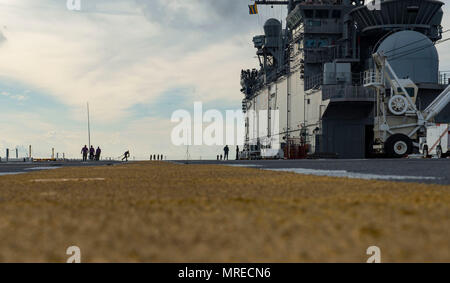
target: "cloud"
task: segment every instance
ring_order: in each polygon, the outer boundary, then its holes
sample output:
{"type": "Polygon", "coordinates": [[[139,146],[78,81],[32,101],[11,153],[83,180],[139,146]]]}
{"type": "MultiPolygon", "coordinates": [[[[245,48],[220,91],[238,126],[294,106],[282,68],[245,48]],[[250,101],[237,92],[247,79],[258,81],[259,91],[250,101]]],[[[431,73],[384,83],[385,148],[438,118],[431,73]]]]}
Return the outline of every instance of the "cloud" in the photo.
{"type": "Polygon", "coordinates": [[[7,41],[7,39],[1,31],[0,34],[0,45],[7,41]]]}
{"type": "Polygon", "coordinates": [[[128,109],[135,104],[150,103],[167,90],[180,85],[188,85],[196,89],[196,98],[206,101],[221,98],[239,100],[239,69],[254,64],[252,52],[245,51],[250,44],[248,29],[230,31],[235,24],[223,20],[226,16],[223,11],[230,14],[236,10],[224,2],[213,4],[209,1],[158,1],[141,1],[89,2],[92,12],[78,13],[65,10],[59,5],[50,5],[56,1],[44,1],[39,5],[27,5],[32,1],[18,0],[13,7],[3,6],[0,16],[9,27],[7,31],[8,42],[0,48],[0,75],[21,80],[34,87],[43,89],[59,101],[71,107],[73,117],[79,117],[86,101],[90,102],[96,110],[99,118],[105,121],[113,121],[126,117],[128,109]],[[128,7],[123,14],[111,13],[124,6],[128,7]],[[110,13],[99,13],[107,10],[110,5],[110,13]]]}
{"type": "MultiPolygon", "coordinates": [[[[164,125],[164,137],[170,137],[171,124],[167,120],[173,109],[171,101],[184,97],[176,103],[176,107],[191,108],[193,101],[200,100],[213,107],[216,101],[222,102],[217,106],[234,105],[240,109],[241,96],[239,81],[240,69],[255,66],[254,51],[251,41],[253,34],[258,32],[255,18],[248,17],[246,3],[236,0],[219,0],[215,1],[197,0],[188,1],[170,0],[118,0],[114,1],[98,0],[82,0],[82,11],[67,11],[65,0],[0,0],[0,19],[5,28],[1,29],[0,44],[0,77],[23,84],[33,92],[7,96],[23,102],[29,97],[36,101],[36,92],[46,96],[45,100],[54,100],[56,105],[63,105],[65,118],[70,117],[74,122],[63,126],[50,123],[46,129],[41,128],[40,135],[76,154],[84,129],[80,130],[78,125],[84,125],[86,101],[90,103],[95,132],[98,142],[117,152],[134,142],[141,144],[137,151],[146,152],[148,148],[142,140],[150,141],[154,135],[160,138],[163,134],[155,129],[137,129],[145,119],[159,119],[158,123],[164,125]],[[134,112],[146,113],[143,108],[157,109],[161,115],[151,118],[134,112]],[[173,89],[179,90],[178,96],[170,96],[173,89]],[[123,136],[128,129],[136,129],[123,136]],[[118,134],[121,127],[127,129],[118,134]]],[[[19,139],[35,140],[44,147],[49,147],[37,134],[15,132],[19,139]]],[[[38,115],[32,119],[28,117],[32,123],[44,119],[38,115]]],[[[8,144],[15,144],[16,138],[11,136],[8,144]]],[[[4,112],[1,117],[10,119],[4,112]]],[[[29,106],[35,112],[37,107],[29,106]]]]}
{"type": "Polygon", "coordinates": [[[19,101],[23,101],[27,99],[27,96],[20,94],[12,94],[8,92],[4,91],[2,91],[1,93],[0,91],[0,95],[4,97],[7,97],[11,99],[19,101]]]}
{"type": "Polygon", "coordinates": [[[188,1],[182,0],[135,0],[144,13],[148,20],[157,25],[173,30],[177,30],[183,32],[189,31],[190,33],[198,31],[206,32],[204,40],[216,40],[234,34],[249,31],[254,27],[254,19],[248,16],[248,10],[245,3],[240,0],[192,0],[188,1]]]}

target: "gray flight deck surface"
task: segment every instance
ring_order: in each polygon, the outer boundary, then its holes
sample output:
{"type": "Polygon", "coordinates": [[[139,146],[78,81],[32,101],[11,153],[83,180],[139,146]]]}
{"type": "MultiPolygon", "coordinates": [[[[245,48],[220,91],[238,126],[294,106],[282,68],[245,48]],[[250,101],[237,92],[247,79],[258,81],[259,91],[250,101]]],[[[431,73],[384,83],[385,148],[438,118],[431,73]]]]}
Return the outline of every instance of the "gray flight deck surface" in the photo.
{"type": "Polygon", "coordinates": [[[332,159],[322,160],[263,160],[241,161],[229,160],[231,161],[189,161],[189,164],[216,164],[275,170],[295,172],[305,174],[328,176],[346,177],[366,179],[423,183],[433,184],[450,185],[450,159],[370,159],[364,160],[332,159]]]}
{"type": "MultiPolygon", "coordinates": [[[[333,159],[325,159],[323,160],[276,160],[226,161],[190,160],[188,164],[209,165],[224,165],[262,169],[284,171],[323,176],[345,177],[366,179],[422,183],[433,184],[450,185],[450,159],[369,159],[365,160],[333,159]]],[[[72,162],[25,163],[0,163],[0,176],[9,174],[26,173],[42,170],[46,170],[54,168],[88,166],[105,166],[109,165],[120,164],[120,162],[114,161],[86,162],[80,162],[74,161],[72,162]]],[[[184,165],[187,161],[172,161],[184,165]]]]}
{"type": "Polygon", "coordinates": [[[1,162],[0,165],[0,176],[5,175],[23,173],[27,173],[35,171],[44,170],[54,169],[62,167],[68,167],[91,166],[100,166],[117,164],[117,161],[107,161],[89,162],[73,161],[68,162],[44,162],[40,163],[18,162],[9,162],[11,163],[1,162]]]}

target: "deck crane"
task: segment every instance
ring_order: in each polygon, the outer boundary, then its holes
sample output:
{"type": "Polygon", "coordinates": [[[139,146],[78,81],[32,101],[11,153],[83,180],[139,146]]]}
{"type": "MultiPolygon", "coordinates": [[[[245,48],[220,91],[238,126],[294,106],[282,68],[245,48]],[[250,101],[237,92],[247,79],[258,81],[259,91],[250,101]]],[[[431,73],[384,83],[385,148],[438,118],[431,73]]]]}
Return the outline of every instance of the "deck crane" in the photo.
{"type": "MultiPolygon", "coordinates": [[[[427,142],[428,131],[434,138],[436,129],[444,132],[438,135],[438,141],[433,141],[434,149],[439,154],[437,143],[441,143],[443,138],[448,137],[448,129],[445,125],[435,124],[434,119],[450,102],[450,84],[425,110],[421,111],[416,107],[416,100],[418,93],[418,86],[410,79],[400,79],[388,61],[386,56],[382,52],[378,52],[373,55],[375,66],[374,70],[366,71],[364,77],[364,86],[376,89],[376,109],[374,123],[374,135],[373,148],[375,153],[384,153],[391,157],[399,158],[412,153],[414,147],[420,148],[424,155],[431,153],[429,146],[430,141],[427,142]]],[[[445,151],[449,145],[445,144],[445,151]]]]}

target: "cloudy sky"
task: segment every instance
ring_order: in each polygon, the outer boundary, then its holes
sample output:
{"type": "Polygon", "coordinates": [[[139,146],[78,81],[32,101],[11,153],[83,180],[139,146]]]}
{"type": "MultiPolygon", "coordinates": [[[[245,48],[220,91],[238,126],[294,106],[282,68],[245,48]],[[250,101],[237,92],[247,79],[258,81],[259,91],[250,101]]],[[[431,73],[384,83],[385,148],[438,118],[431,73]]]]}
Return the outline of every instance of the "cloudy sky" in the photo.
{"type": "MultiPolygon", "coordinates": [[[[6,148],[18,148],[23,156],[29,144],[33,145],[34,157],[50,157],[51,147],[69,157],[78,157],[82,145],[87,144],[86,121],[86,101],[90,104],[92,124],[92,144],[102,146],[105,156],[116,157],[128,148],[137,159],[147,159],[151,153],[164,153],[170,158],[183,158],[186,148],[171,146],[170,133],[175,124],[169,122],[173,111],[179,109],[192,110],[194,101],[203,101],[205,109],[240,109],[242,97],[239,82],[240,70],[257,66],[251,37],[262,32],[261,25],[266,18],[284,16],[282,7],[260,7],[261,16],[248,16],[248,0],[81,0],[82,11],[69,11],[64,0],[0,0],[0,130],[0,156],[4,156],[6,148]]],[[[194,148],[190,150],[194,158],[215,156],[217,149],[194,148]]],[[[450,70],[449,44],[442,44],[440,48],[443,69],[450,70]]],[[[443,28],[450,28],[448,17],[443,28]]]]}

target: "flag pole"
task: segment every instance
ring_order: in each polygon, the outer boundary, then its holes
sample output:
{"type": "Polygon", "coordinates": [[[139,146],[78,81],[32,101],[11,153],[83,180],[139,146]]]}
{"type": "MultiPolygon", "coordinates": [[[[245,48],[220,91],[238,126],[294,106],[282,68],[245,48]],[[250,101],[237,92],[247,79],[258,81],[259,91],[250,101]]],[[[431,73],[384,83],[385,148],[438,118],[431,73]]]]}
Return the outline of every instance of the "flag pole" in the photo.
{"type": "Polygon", "coordinates": [[[91,147],[91,143],[90,130],[90,119],[89,108],[89,104],[87,101],[87,117],[88,121],[87,119],[88,123],[88,140],[89,148],[91,147]]]}

